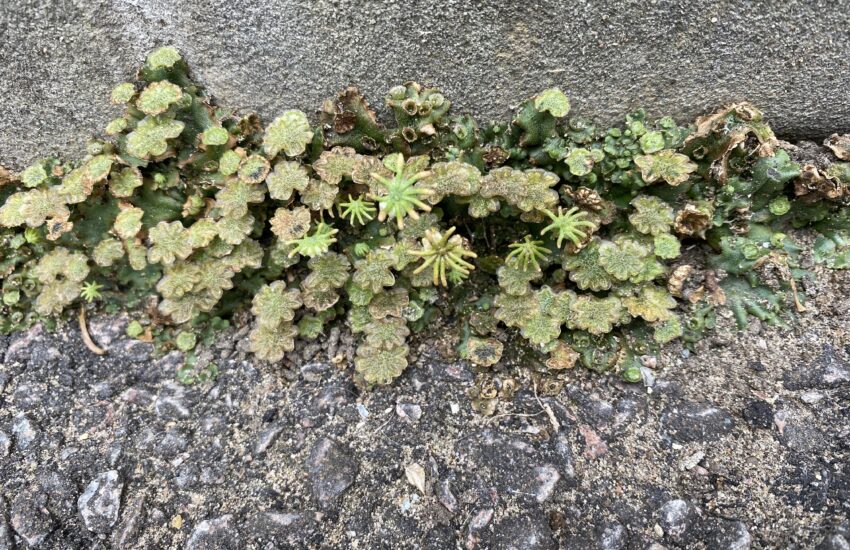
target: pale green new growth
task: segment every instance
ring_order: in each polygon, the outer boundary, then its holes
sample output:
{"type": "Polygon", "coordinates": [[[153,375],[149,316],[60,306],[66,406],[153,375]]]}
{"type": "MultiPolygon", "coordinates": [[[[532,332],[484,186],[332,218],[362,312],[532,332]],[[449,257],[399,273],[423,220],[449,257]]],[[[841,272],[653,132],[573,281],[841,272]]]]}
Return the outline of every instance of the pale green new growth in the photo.
{"type": "Polygon", "coordinates": [[[151,243],[151,247],[148,252],[148,261],[152,263],[161,263],[165,265],[169,265],[174,263],[176,259],[185,259],[191,254],[192,248],[187,238],[187,231],[179,221],[169,222],[162,221],[150,230],[149,235],[149,239],[151,243]]]}
{"type": "Polygon", "coordinates": [[[144,213],[142,209],[135,207],[130,207],[122,210],[118,215],[115,220],[113,228],[118,236],[123,239],[129,239],[135,237],[142,227],[142,220],[144,213]]]}
{"type": "Polygon", "coordinates": [[[131,167],[127,167],[118,172],[113,172],[109,180],[109,186],[110,190],[114,196],[124,198],[132,196],[135,190],[143,185],[143,179],[141,173],[137,168],[131,167]]]}
{"type": "Polygon", "coordinates": [[[182,58],[176,48],[169,46],[164,46],[153,51],[147,56],[146,61],[147,66],[154,69],[169,68],[173,66],[182,60],[182,58]]]}
{"type": "Polygon", "coordinates": [[[432,165],[427,175],[416,185],[431,192],[427,197],[428,202],[432,205],[438,204],[447,196],[468,197],[476,194],[480,186],[481,174],[476,167],[463,162],[454,161],[436,163],[432,165]]]}
{"type": "Polygon", "coordinates": [[[181,99],[183,93],[180,87],[169,82],[164,81],[151,84],[142,91],[136,101],[136,105],[139,110],[148,115],[158,115],[167,111],[171,105],[175,103],[181,99]]]}
{"type": "Polygon", "coordinates": [[[577,298],[571,305],[572,322],[580,329],[596,335],[603,334],[610,332],[614,326],[623,320],[624,312],[620,299],[612,296],[605,298],[597,298],[591,295],[584,295],[577,298]]]}
{"type": "Polygon", "coordinates": [[[33,273],[42,286],[41,291],[35,301],[35,308],[41,315],[48,315],[58,313],[80,295],[83,287],[83,282],[89,274],[86,257],[80,253],[72,253],[62,247],[58,247],[48,254],[42,257],[34,268],[33,273]]]}
{"type": "Polygon", "coordinates": [[[127,137],[127,152],[136,157],[144,159],[164,155],[169,148],[169,140],[177,138],[182,132],[185,126],[183,122],[168,119],[162,120],[146,116],[127,137]]]}
{"type": "Polygon", "coordinates": [[[320,177],[324,181],[332,185],[337,185],[346,177],[351,177],[359,158],[355,150],[349,147],[337,147],[329,151],[323,151],[320,156],[312,165],[314,170],[320,177]]]}
{"type": "Polygon", "coordinates": [[[647,183],[654,183],[660,179],[673,186],[678,186],[689,178],[689,175],[697,169],[697,165],[686,156],[669,149],[665,149],[654,154],[635,157],[634,161],[640,170],[643,178],[647,183]]]}
{"type": "Polygon", "coordinates": [[[379,349],[362,346],[358,350],[358,354],[355,360],[355,370],[369,383],[382,385],[389,384],[403,372],[407,366],[407,358],[409,351],[408,346],[400,346],[389,349],[379,349]]]}
{"type": "Polygon", "coordinates": [[[649,251],[646,247],[631,239],[622,239],[617,242],[602,242],[599,247],[599,262],[608,273],[620,281],[625,281],[637,275],[644,269],[649,251]]]}
{"type": "Polygon", "coordinates": [[[273,171],[267,176],[266,182],[271,198],[282,201],[288,201],[292,196],[294,190],[303,191],[307,186],[310,181],[306,168],[299,163],[294,161],[278,161],[275,165],[273,171]]]}
{"type": "Polygon", "coordinates": [[[92,254],[92,258],[98,266],[107,267],[114,265],[116,261],[124,256],[124,249],[120,241],[113,238],[107,238],[100,242],[94,250],[92,254]]]}
{"type": "Polygon", "coordinates": [[[267,127],[263,142],[265,152],[269,158],[274,158],[281,150],[289,157],[301,155],[305,150],[308,143],[312,140],[313,134],[308,120],[305,114],[298,110],[287,110],[267,127]]]}
{"type": "Polygon", "coordinates": [[[656,236],[660,235],[669,231],[674,221],[674,211],[667,203],[657,197],[645,195],[641,195],[632,200],[631,205],[635,208],[635,212],[629,215],[629,221],[639,232],[656,236]]]}
{"type": "Polygon", "coordinates": [[[201,141],[203,145],[210,146],[218,146],[226,144],[230,137],[230,136],[226,128],[220,127],[209,127],[201,135],[201,141]]]}
{"type": "Polygon", "coordinates": [[[594,161],[593,154],[588,150],[584,148],[577,148],[570,151],[565,157],[565,161],[569,168],[570,173],[576,176],[586,176],[592,172],[594,165],[594,161]]]}
{"type": "Polygon", "coordinates": [[[276,281],[265,286],[254,296],[253,301],[252,313],[256,316],[259,324],[268,327],[274,327],[284,322],[288,322],[294,320],[295,312],[303,303],[298,289],[287,288],[285,281],[276,281]]]}
{"type": "Polygon", "coordinates": [[[539,112],[547,111],[553,116],[557,118],[561,118],[567,115],[570,109],[570,103],[566,95],[559,88],[552,88],[543,91],[534,98],[534,106],[539,112]]]}
{"type": "Polygon", "coordinates": [[[112,103],[117,104],[124,104],[129,103],[135,94],[136,91],[134,83],[121,83],[112,89],[110,97],[112,103]]]}

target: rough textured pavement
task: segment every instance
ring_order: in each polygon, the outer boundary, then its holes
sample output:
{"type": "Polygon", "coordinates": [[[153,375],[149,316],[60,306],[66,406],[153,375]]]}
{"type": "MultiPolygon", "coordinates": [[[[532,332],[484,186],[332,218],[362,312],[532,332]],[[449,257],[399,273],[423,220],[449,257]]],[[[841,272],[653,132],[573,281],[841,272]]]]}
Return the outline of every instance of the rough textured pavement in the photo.
{"type": "Polygon", "coordinates": [[[633,108],[644,104],[653,116],[674,115],[684,123],[725,103],[747,99],[763,108],[779,134],[787,138],[818,137],[850,130],[850,33],[848,0],[761,2],[741,2],[733,0],[587,1],[422,0],[418,2],[330,0],[4,0],[0,17],[0,162],[18,170],[39,156],[60,153],[70,158],[83,153],[86,137],[100,131],[117,112],[106,103],[110,87],[131,77],[147,51],[161,44],[174,44],[185,53],[198,79],[227,107],[257,111],[267,119],[295,106],[311,113],[323,99],[349,84],[359,85],[376,106],[390,87],[411,78],[442,87],[458,109],[483,118],[501,117],[521,100],[548,86],[560,85],[573,100],[574,111],[607,122],[618,121],[633,108]]]}
{"type": "MultiPolygon", "coordinates": [[[[805,290],[814,297],[801,324],[787,332],[753,324],[745,334],[731,331],[731,319],[722,319],[716,335],[700,343],[694,354],[672,347],[646,374],[645,384],[629,385],[584,371],[567,372],[563,391],[557,397],[538,396],[528,384],[487,418],[473,413],[466,393],[476,375],[467,363],[441,359],[430,344],[419,347],[419,357],[394,386],[362,394],[352,385],[345,361],[330,361],[321,345],[300,346],[281,366],[249,362],[239,344],[246,330],[229,329],[206,354],[222,370],[216,381],[187,387],[174,380],[180,353],[154,358],[149,345],[123,336],[126,318],[97,318],[91,322],[91,335],[110,352],[101,358],[85,350],[75,326],[51,334],[38,327],[0,341],[0,548],[312,548],[533,549],[792,548],[846,549],[850,540],[850,320],[849,273],[823,273],[805,290]]],[[[345,356],[351,341],[333,330],[324,344],[333,357],[345,356]]]]}

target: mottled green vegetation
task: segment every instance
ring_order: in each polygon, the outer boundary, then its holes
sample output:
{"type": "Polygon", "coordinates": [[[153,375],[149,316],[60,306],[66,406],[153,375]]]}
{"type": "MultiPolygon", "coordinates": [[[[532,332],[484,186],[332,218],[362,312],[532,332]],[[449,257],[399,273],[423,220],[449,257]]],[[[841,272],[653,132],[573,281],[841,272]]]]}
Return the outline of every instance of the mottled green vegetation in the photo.
{"type": "MultiPolygon", "coordinates": [[[[850,137],[834,135],[826,141],[833,158],[815,163],[796,162],[753,106],[737,103],[682,127],[669,118],[650,121],[642,110],[628,115],[621,126],[605,129],[570,115],[570,102],[560,89],[548,89],[520,105],[512,121],[479,126],[469,115],[454,115],[441,91],[411,83],[393,88],[384,99],[396,122],[386,128],[354,87],[323,103],[318,121],[291,109],[264,126],[256,115],[240,115],[219,106],[191,79],[179,52],[167,46],[151,53],[134,82],[116,85],[110,100],[126,107],[124,115],[108,124],[106,138],[89,142],[89,156],[77,162],[41,159],[16,176],[0,169],[0,329],[13,332],[39,321],[50,323],[71,308],[137,311],[127,334],[185,351],[189,360],[177,375],[186,383],[214,378],[216,367],[198,363],[193,351],[234,318],[253,318],[249,344],[258,359],[278,362],[302,340],[319,339],[332,323],[346,323],[358,340],[352,374],[361,385],[388,384],[407,368],[412,337],[426,327],[441,327],[448,336],[460,334],[458,353],[481,369],[499,369],[503,352],[538,358],[542,370],[555,373],[578,365],[639,381],[640,358],[679,338],[688,346],[714,326],[717,310],[729,310],[741,328],[753,320],[783,325],[804,308],[800,245],[787,235],[788,228],[813,227],[819,234],[812,250],[814,260],[832,268],[850,267],[850,137]],[[506,345],[521,334],[527,346],[506,345]]],[[[508,378],[498,388],[481,384],[472,397],[481,411],[517,388],[508,378]]],[[[554,376],[538,388],[544,394],[560,389],[554,376]]]]}

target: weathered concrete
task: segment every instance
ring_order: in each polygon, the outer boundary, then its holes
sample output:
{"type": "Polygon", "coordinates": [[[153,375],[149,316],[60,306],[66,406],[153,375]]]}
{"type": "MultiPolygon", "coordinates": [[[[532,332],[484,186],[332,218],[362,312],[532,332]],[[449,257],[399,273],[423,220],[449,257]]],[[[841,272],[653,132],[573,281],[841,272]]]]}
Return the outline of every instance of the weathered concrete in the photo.
{"type": "Polygon", "coordinates": [[[390,85],[410,78],[439,85],[460,109],[485,117],[499,116],[521,99],[545,87],[558,84],[574,99],[574,110],[611,122],[642,103],[654,114],[671,114],[685,120],[725,102],[746,99],[764,107],[779,133],[787,137],[817,137],[850,129],[850,4],[847,0],[766,2],[708,1],[584,1],[428,0],[419,2],[324,0],[4,0],[0,18],[0,161],[18,169],[33,158],[50,153],[79,154],[84,144],[83,136],[99,130],[116,112],[104,102],[111,85],[129,78],[150,48],[170,42],[185,52],[198,78],[227,106],[256,110],[267,118],[288,107],[314,110],[322,99],[347,84],[358,84],[377,105],[390,85]]]}

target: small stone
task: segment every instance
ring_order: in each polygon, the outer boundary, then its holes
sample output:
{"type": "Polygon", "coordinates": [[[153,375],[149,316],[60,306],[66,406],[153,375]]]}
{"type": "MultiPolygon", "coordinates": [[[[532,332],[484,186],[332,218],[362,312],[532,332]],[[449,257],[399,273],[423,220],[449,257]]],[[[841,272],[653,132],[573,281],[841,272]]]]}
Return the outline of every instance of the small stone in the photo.
{"type": "Polygon", "coordinates": [[[688,531],[694,525],[696,513],[692,505],[685,500],[677,499],[665,502],[659,510],[659,523],[666,535],[674,541],[681,542],[688,531]]]}
{"type": "Polygon", "coordinates": [[[115,340],[123,337],[128,321],[126,317],[97,316],[89,320],[88,325],[88,331],[93,340],[101,347],[105,349],[109,349],[115,340]]]}
{"type": "Polygon", "coordinates": [[[801,453],[814,453],[822,449],[827,436],[815,425],[798,412],[792,409],[784,409],[776,412],[774,416],[774,423],[777,427],[782,442],[794,451],[801,453]]]}
{"type": "Polygon", "coordinates": [[[55,520],[48,510],[47,506],[48,498],[44,493],[28,491],[22,491],[16,496],[11,505],[11,525],[15,532],[31,547],[38,547],[50,534],[57,526],[55,520]]]}
{"type": "Polygon", "coordinates": [[[562,433],[555,439],[554,448],[558,461],[559,471],[566,479],[571,480],[575,478],[575,469],[570,437],[562,433]]]}
{"type": "Polygon", "coordinates": [[[850,550],[850,542],[847,537],[837,532],[833,532],[827,534],[817,546],[815,550],[850,550]]]}
{"type": "Polygon", "coordinates": [[[324,412],[338,410],[349,402],[353,393],[348,385],[339,383],[329,383],[322,388],[312,401],[311,405],[315,410],[324,412]]]}
{"type": "Polygon", "coordinates": [[[215,549],[228,550],[240,548],[240,542],[233,519],[232,515],[228,514],[214,519],[201,521],[195,528],[188,540],[186,546],[187,550],[211,550],[215,549]]]}
{"type": "Polygon", "coordinates": [[[153,344],[137,340],[132,340],[123,344],[123,355],[126,360],[132,363],[148,363],[154,350],[153,344]]]}
{"type": "Polygon", "coordinates": [[[283,425],[271,425],[262,432],[260,434],[254,446],[253,453],[255,456],[260,457],[264,455],[268,449],[277,439],[283,429],[283,425]]]}
{"type": "Polygon", "coordinates": [[[571,388],[569,393],[570,397],[574,399],[580,408],[580,415],[586,422],[588,426],[598,429],[603,429],[610,425],[615,415],[615,409],[614,404],[595,393],[589,395],[585,392],[577,388],[571,388]]]}
{"type": "Polygon", "coordinates": [[[362,419],[366,419],[368,418],[370,414],[367,408],[363,404],[359,403],[358,403],[356,407],[358,414],[362,419]]]}
{"type": "Polygon", "coordinates": [[[396,405],[396,413],[399,417],[410,420],[414,421],[418,421],[422,415],[422,411],[420,406],[416,404],[404,404],[400,403],[396,405]]]}
{"type": "Polygon", "coordinates": [[[651,369],[645,366],[641,366],[640,369],[641,377],[643,382],[646,387],[654,387],[656,379],[655,374],[651,369]]]}
{"type": "Polygon", "coordinates": [[[324,437],[317,441],[312,448],[306,463],[314,497],[323,508],[330,508],[339,496],[353,484],[359,469],[359,465],[350,455],[348,450],[329,438],[324,437]]]}
{"type": "Polygon", "coordinates": [[[449,479],[444,479],[439,482],[436,487],[436,494],[441,504],[451,513],[456,513],[458,506],[458,501],[451,491],[449,479]]]}
{"type": "Polygon", "coordinates": [[[756,372],[764,372],[767,370],[763,363],[759,361],[751,361],[753,362],[749,362],[747,366],[752,370],[756,372]]]}
{"type": "Polygon", "coordinates": [[[11,446],[11,441],[9,436],[4,432],[0,430],[0,457],[4,457],[9,455],[11,446]]]}
{"type": "Polygon", "coordinates": [[[668,407],[661,417],[661,426],[662,434],[665,439],[681,443],[714,441],[731,432],[735,424],[730,414],[726,411],[707,403],[698,403],[686,402],[676,406],[668,407]]]}
{"type": "Polygon", "coordinates": [[[597,548],[600,550],[621,550],[628,547],[629,540],[628,531],[624,526],[617,522],[612,522],[601,525],[597,530],[597,548]]]}
{"type": "Polygon", "coordinates": [[[420,498],[418,494],[412,494],[414,495],[404,497],[401,503],[400,508],[402,512],[407,512],[418,502],[420,498]]]}
{"type": "Polygon", "coordinates": [[[44,402],[44,388],[40,384],[34,383],[21,383],[13,390],[13,398],[18,410],[30,411],[38,408],[40,404],[44,402]]]}
{"type": "Polygon", "coordinates": [[[561,477],[556,467],[550,464],[534,468],[534,485],[528,488],[534,495],[537,502],[542,503],[549,499],[552,495],[557,484],[561,477]]]}
{"type": "Polygon", "coordinates": [[[15,441],[16,447],[20,450],[26,450],[35,440],[39,434],[38,426],[28,417],[21,413],[16,416],[12,424],[12,432],[15,437],[15,441]]]}
{"type": "Polygon", "coordinates": [[[119,480],[119,476],[117,470],[111,470],[100,474],[92,481],[88,485],[77,501],[79,511],[88,530],[98,533],[108,533],[112,527],[117,522],[119,515],[121,493],[124,485],[119,480]]]}
{"type": "Polygon", "coordinates": [[[5,500],[0,496],[0,550],[13,550],[13,537],[10,526],[7,521],[7,513],[5,500]]]}
{"type": "Polygon", "coordinates": [[[494,512],[493,508],[486,508],[478,511],[471,519],[468,526],[470,531],[480,531],[489,525],[492,520],[494,512]]]}
{"type": "Polygon", "coordinates": [[[154,365],[157,371],[166,375],[173,375],[174,372],[185,363],[185,358],[183,353],[178,350],[174,350],[155,361],[154,365]]]}
{"type": "Polygon", "coordinates": [[[583,424],[579,426],[579,431],[584,438],[586,447],[585,452],[585,456],[590,459],[595,459],[605,455],[608,451],[608,446],[590,426],[583,424]]]}
{"type": "Polygon", "coordinates": [[[166,384],[171,390],[171,395],[162,395],[158,396],[155,405],[155,411],[157,415],[166,419],[184,419],[189,418],[191,414],[189,409],[183,401],[184,389],[172,384],[166,384]]]}
{"type": "Polygon", "coordinates": [[[749,550],[752,543],[752,538],[745,524],[741,521],[721,519],[717,519],[710,527],[710,532],[703,538],[705,538],[709,548],[721,548],[727,550],[749,550]]]}
{"type": "Polygon", "coordinates": [[[201,431],[209,435],[224,434],[227,430],[227,421],[222,416],[216,415],[210,415],[212,416],[207,416],[201,419],[200,426],[201,431]]]}
{"type": "Polygon", "coordinates": [[[120,396],[123,401],[127,403],[143,407],[147,406],[154,401],[154,396],[149,392],[143,389],[137,388],[128,388],[120,396]]]}
{"type": "Polygon", "coordinates": [[[548,522],[542,513],[528,516],[503,519],[494,529],[490,541],[490,549],[495,550],[555,550],[558,546],[548,522]]]}
{"type": "Polygon", "coordinates": [[[787,372],[784,377],[784,385],[788,390],[826,389],[850,384],[850,365],[840,358],[835,349],[827,343],[823,348],[820,356],[810,364],[800,366],[787,372]]]}
{"type": "Polygon", "coordinates": [[[317,522],[314,513],[298,511],[279,512],[275,511],[268,511],[252,515],[247,519],[245,533],[254,540],[267,543],[266,547],[297,548],[308,546],[308,541],[312,532],[317,529],[317,522]]]}
{"type": "Polygon", "coordinates": [[[747,424],[754,428],[769,429],[774,425],[774,418],[773,407],[767,402],[759,400],[752,400],[744,406],[742,414],[747,424]]]}
{"type": "Polygon", "coordinates": [[[615,413],[613,419],[612,426],[615,428],[621,428],[636,418],[638,410],[639,403],[633,399],[627,398],[619,399],[615,406],[615,413]]]}
{"type": "Polygon", "coordinates": [[[685,471],[689,471],[698,466],[705,456],[705,452],[701,451],[697,451],[687,457],[681,461],[680,466],[681,470],[685,471]]]}
{"type": "Polygon", "coordinates": [[[306,382],[320,382],[322,379],[325,373],[329,371],[330,365],[326,363],[313,362],[303,365],[300,369],[301,375],[306,382]]]}
{"type": "Polygon", "coordinates": [[[811,404],[815,404],[822,400],[825,396],[821,393],[813,390],[814,391],[808,391],[802,394],[800,398],[804,403],[811,404]]]}
{"type": "Polygon", "coordinates": [[[138,547],[136,538],[144,520],[144,514],[145,494],[143,493],[129,500],[129,504],[122,515],[121,521],[115,530],[112,537],[113,546],[120,549],[138,547]]]}
{"type": "Polygon", "coordinates": [[[174,456],[184,451],[188,448],[189,443],[184,433],[180,430],[176,428],[170,428],[158,443],[156,447],[157,451],[168,457],[174,456]]]}

